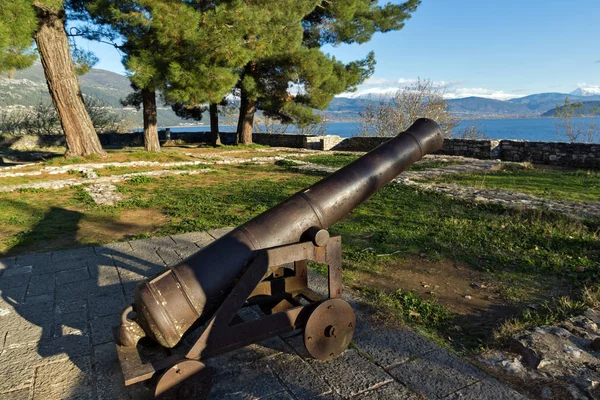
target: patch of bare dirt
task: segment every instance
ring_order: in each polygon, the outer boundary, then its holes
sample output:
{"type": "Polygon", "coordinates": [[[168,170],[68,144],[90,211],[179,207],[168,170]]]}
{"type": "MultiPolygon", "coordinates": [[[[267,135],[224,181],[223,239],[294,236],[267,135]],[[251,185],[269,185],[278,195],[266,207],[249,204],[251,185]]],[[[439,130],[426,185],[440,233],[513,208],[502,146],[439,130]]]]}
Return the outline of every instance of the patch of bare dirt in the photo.
{"type": "Polygon", "coordinates": [[[517,310],[516,306],[507,305],[495,284],[489,280],[485,273],[474,270],[462,264],[451,261],[432,261],[425,258],[412,258],[407,260],[392,262],[382,267],[378,273],[360,273],[356,280],[362,286],[371,286],[387,291],[395,291],[399,289],[417,292],[423,299],[435,299],[449,310],[462,316],[468,323],[469,327],[473,329],[473,333],[489,333],[491,327],[497,325],[507,318],[515,314],[517,310]]]}
{"type": "Polygon", "coordinates": [[[153,209],[136,209],[132,210],[124,210],[119,213],[118,217],[94,220],[83,219],[80,224],[75,238],[78,243],[107,243],[120,240],[137,235],[145,233],[152,234],[158,228],[168,222],[168,217],[164,215],[161,211],[153,209]]]}

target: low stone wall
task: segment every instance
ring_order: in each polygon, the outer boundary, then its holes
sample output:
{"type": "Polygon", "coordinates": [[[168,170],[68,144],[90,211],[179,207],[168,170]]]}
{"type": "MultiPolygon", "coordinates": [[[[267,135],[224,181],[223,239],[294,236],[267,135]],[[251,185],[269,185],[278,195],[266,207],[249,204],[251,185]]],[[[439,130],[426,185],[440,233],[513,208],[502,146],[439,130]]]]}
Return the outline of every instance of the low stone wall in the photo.
{"type": "MultiPolygon", "coordinates": [[[[497,159],[507,161],[523,162],[528,161],[532,163],[583,168],[600,168],[600,144],[590,143],[538,142],[507,140],[446,139],[442,148],[437,154],[461,156],[482,159],[497,159]]],[[[319,150],[369,151],[390,139],[378,137],[358,137],[344,138],[334,135],[319,136],[288,134],[276,134],[256,133],[252,135],[254,143],[275,147],[304,148],[319,150]]],[[[9,148],[16,150],[27,150],[46,147],[64,146],[64,135],[24,136],[0,136],[0,147],[9,148]]],[[[125,134],[105,133],[98,135],[103,146],[117,148],[143,145],[143,134],[139,132],[125,134]]],[[[159,133],[159,140],[163,143],[170,141],[188,143],[210,143],[213,139],[210,132],[167,132],[162,129],[159,133]]],[[[235,142],[235,132],[221,132],[222,143],[231,144],[235,142]]]]}
{"type": "Polygon", "coordinates": [[[586,143],[544,142],[532,142],[524,141],[502,140],[500,144],[501,150],[500,159],[507,161],[515,161],[519,162],[528,161],[537,164],[542,164],[589,168],[600,168],[600,144],[586,143]]]}

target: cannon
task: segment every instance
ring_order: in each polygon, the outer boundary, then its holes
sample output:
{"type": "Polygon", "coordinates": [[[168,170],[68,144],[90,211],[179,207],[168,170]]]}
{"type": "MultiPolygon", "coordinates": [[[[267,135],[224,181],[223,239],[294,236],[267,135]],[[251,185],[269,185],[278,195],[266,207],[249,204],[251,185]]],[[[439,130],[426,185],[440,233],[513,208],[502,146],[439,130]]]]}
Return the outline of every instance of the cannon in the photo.
{"type": "Polygon", "coordinates": [[[341,237],[330,237],[327,230],[396,176],[425,155],[442,148],[443,134],[438,123],[421,117],[408,129],[341,169],[233,230],[175,266],[135,286],[134,303],[123,310],[120,325],[114,329],[117,351],[126,385],[148,380],[155,382],[154,395],[159,398],[206,398],[210,390],[210,375],[204,363],[207,359],[290,331],[301,330],[308,353],[316,359],[327,360],[338,356],[347,348],[354,334],[356,320],[352,307],[342,299],[341,237]],[[328,297],[323,297],[308,287],[307,261],[325,264],[328,268],[328,297]],[[263,311],[261,318],[244,320],[240,315],[243,308],[257,305],[263,311]]]}

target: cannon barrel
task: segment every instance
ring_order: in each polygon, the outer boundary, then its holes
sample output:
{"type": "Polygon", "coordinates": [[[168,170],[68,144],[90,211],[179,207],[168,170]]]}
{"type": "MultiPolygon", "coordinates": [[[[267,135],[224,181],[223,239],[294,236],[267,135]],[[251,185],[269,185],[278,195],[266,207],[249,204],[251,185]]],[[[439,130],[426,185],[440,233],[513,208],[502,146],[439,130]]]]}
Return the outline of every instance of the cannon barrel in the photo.
{"type": "Polygon", "coordinates": [[[301,241],[305,232],[314,227],[326,229],[341,219],[400,173],[425,155],[441,148],[443,141],[443,133],[436,122],[423,118],[417,120],[408,130],[391,139],[352,163],[247,222],[194,254],[179,264],[149,280],[139,283],[135,290],[134,299],[135,322],[129,319],[129,324],[123,324],[120,330],[133,334],[135,340],[120,332],[121,345],[134,345],[141,336],[148,336],[167,348],[174,347],[191,326],[212,316],[251,259],[255,250],[280,246],[301,241]]]}

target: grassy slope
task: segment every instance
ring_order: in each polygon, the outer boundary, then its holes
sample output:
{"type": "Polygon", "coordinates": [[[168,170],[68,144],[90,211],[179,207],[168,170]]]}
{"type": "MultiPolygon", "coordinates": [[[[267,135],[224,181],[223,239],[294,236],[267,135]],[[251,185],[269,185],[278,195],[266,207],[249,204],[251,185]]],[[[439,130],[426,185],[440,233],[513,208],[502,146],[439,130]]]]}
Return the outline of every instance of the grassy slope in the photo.
{"type": "Polygon", "coordinates": [[[600,171],[572,170],[556,170],[536,168],[506,168],[502,170],[483,174],[449,175],[435,178],[434,182],[447,183],[454,183],[484,189],[496,189],[511,190],[530,194],[544,198],[577,202],[600,203],[600,171]]]}

